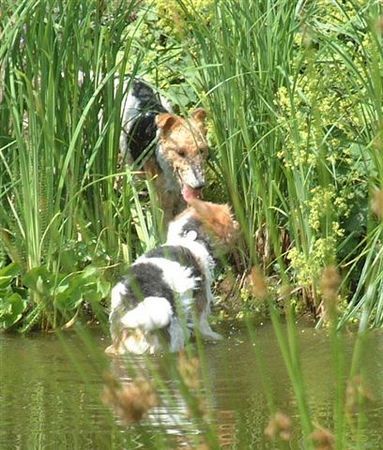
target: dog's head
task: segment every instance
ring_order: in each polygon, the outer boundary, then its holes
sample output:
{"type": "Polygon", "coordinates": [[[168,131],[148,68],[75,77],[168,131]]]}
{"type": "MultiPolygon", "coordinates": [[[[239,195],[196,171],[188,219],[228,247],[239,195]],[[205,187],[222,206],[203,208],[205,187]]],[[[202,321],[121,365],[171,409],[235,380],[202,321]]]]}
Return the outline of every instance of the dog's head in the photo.
{"type": "Polygon", "coordinates": [[[119,334],[114,337],[112,336],[113,343],[105,349],[105,353],[113,355],[122,355],[127,352],[139,355],[146,354],[153,354],[159,351],[161,348],[160,342],[158,336],[149,332],[144,331],[139,328],[124,328],[120,327],[119,334]]]}
{"type": "Polygon", "coordinates": [[[234,218],[230,207],[226,204],[217,204],[196,199],[191,199],[189,202],[192,212],[192,216],[201,223],[204,230],[215,239],[224,244],[230,244],[234,242],[238,236],[239,226],[238,222],[234,218]]]}
{"type": "Polygon", "coordinates": [[[237,238],[239,233],[239,224],[233,217],[230,207],[226,204],[217,204],[193,198],[188,202],[190,206],[173,220],[169,225],[168,236],[168,241],[175,241],[181,238],[194,240],[198,239],[207,240],[212,243],[216,250],[226,249],[227,251],[237,238]]]}
{"type": "Polygon", "coordinates": [[[201,108],[194,110],[188,120],[169,113],[162,113],[156,116],[156,123],[158,130],[159,147],[158,148],[159,156],[172,171],[180,185],[181,191],[185,201],[199,197],[201,189],[205,184],[204,164],[208,153],[208,148],[206,140],[206,129],[205,124],[206,112],[201,108]]]}

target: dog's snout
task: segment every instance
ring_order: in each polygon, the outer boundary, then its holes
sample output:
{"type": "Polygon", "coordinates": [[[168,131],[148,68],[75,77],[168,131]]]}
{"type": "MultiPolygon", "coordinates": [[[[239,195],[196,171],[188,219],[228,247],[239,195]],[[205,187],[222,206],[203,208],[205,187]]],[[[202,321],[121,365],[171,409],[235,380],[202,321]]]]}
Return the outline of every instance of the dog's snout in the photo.
{"type": "Polygon", "coordinates": [[[194,184],[193,188],[197,189],[201,189],[202,188],[205,186],[205,178],[202,170],[199,166],[198,168],[193,168],[193,173],[195,181],[194,184]]]}
{"type": "Polygon", "coordinates": [[[203,179],[199,179],[195,184],[195,186],[192,186],[196,189],[202,189],[205,185],[205,180],[203,179]]]}

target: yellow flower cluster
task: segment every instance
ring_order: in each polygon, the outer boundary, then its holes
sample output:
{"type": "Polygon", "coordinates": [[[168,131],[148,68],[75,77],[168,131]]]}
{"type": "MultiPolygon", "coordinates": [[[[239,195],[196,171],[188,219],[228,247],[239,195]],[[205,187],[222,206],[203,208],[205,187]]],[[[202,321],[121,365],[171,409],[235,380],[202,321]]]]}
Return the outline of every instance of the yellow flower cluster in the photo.
{"type": "Polygon", "coordinates": [[[322,217],[331,212],[332,208],[332,204],[335,194],[335,193],[331,186],[325,188],[320,186],[319,186],[311,190],[312,196],[311,201],[308,201],[309,213],[309,223],[312,229],[316,231],[320,231],[320,222],[322,217]]]}
{"type": "MultiPolygon", "coordinates": [[[[355,73],[365,74],[366,64],[372,61],[377,51],[373,32],[366,31],[358,40],[351,40],[344,36],[355,34],[355,27],[359,26],[363,12],[368,6],[369,1],[344,2],[340,5],[330,0],[316,1],[315,7],[304,20],[301,29],[296,33],[294,41],[297,51],[293,65],[299,75],[297,79],[289,78],[286,83],[290,88],[283,86],[277,91],[276,102],[280,112],[279,122],[284,138],[283,147],[277,154],[287,168],[293,169],[305,166],[311,169],[315,167],[319,154],[324,156],[329,164],[335,166],[343,157],[343,146],[334,143],[334,136],[341,136],[345,139],[354,140],[370,124],[365,122],[368,115],[366,84],[361,77],[356,77],[355,73]],[[319,50],[311,44],[320,42],[322,38],[335,42],[338,49],[325,43],[319,45],[319,50]]],[[[375,27],[379,33],[382,27],[380,22],[375,27]]]]}
{"type": "MultiPolygon", "coordinates": [[[[333,185],[329,185],[325,187],[317,186],[311,190],[312,198],[307,202],[308,206],[309,216],[308,220],[311,227],[314,231],[319,232],[320,230],[322,219],[333,216],[338,216],[347,213],[347,205],[345,200],[341,197],[337,197],[335,189],[333,185]]],[[[336,220],[331,220],[331,229],[334,235],[339,237],[343,236],[344,231],[336,220]]]]}
{"type": "Polygon", "coordinates": [[[296,279],[298,285],[304,287],[309,287],[317,280],[318,280],[323,268],[327,266],[335,257],[336,249],[336,239],[332,236],[325,238],[321,238],[314,240],[310,251],[306,255],[295,247],[293,247],[288,253],[288,258],[290,261],[292,269],[295,271],[296,279]]]}
{"type": "Polygon", "coordinates": [[[382,149],[382,140],[379,131],[374,131],[370,86],[365,80],[380,63],[378,56],[380,48],[378,43],[383,33],[383,19],[377,19],[375,27],[370,27],[370,13],[364,14],[374,0],[358,0],[354,2],[336,2],[328,0],[318,0],[310,11],[302,13],[302,26],[294,38],[295,53],[292,70],[295,77],[286,78],[285,86],[280,87],[275,96],[279,125],[283,139],[277,155],[287,172],[291,171],[292,179],[299,176],[306,186],[317,186],[306,195],[307,200],[301,203],[300,211],[309,224],[311,233],[309,249],[296,235],[296,246],[287,253],[298,285],[309,287],[318,280],[321,270],[336,260],[336,244],[346,234],[342,226],[349,230],[351,222],[345,220],[356,207],[363,204],[363,198],[368,196],[366,179],[370,176],[372,165],[368,151],[370,129],[377,135],[375,148],[382,149]],[[329,184],[324,187],[317,185],[325,173],[329,184]]]}
{"type": "Polygon", "coordinates": [[[157,10],[162,24],[167,28],[170,33],[184,34],[184,28],[185,30],[188,15],[194,15],[196,14],[207,22],[211,19],[214,1],[212,0],[195,0],[183,3],[182,7],[177,0],[154,0],[152,3],[157,10]]]}

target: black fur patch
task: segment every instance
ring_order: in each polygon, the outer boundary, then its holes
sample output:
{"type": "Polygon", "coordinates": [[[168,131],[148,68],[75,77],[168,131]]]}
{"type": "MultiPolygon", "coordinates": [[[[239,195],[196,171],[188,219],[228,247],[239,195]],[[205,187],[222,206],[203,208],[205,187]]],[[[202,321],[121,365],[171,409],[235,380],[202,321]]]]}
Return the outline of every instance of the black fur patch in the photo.
{"type": "Polygon", "coordinates": [[[157,128],[155,122],[155,116],[160,113],[167,112],[161,103],[159,94],[154,91],[151,87],[141,81],[136,80],[133,82],[132,95],[139,100],[139,114],[136,118],[127,136],[127,143],[134,161],[141,159],[145,156],[145,151],[149,151],[153,149],[150,145],[156,137],[157,128]]]}
{"type": "Polygon", "coordinates": [[[158,113],[167,112],[161,103],[160,97],[159,93],[154,91],[151,87],[142,81],[135,79],[132,84],[132,95],[138,99],[140,103],[138,108],[143,112],[147,112],[152,111],[158,113]]]}
{"type": "Polygon", "coordinates": [[[173,307],[175,303],[174,298],[174,294],[172,290],[163,278],[163,271],[157,266],[148,262],[135,264],[129,268],[127,275],[121,280],[127,290],[122,300],[125,308],[129,310],[135,307],[145,298],[150,296],[163,297],[167,299],[173,307]]]}
{"type": "MultiPolygon", "coordinates": [[[[188,248],[181,246],[164,245],[150,251],[145,255],[149,258],[153,257],[164,258],[171,261],[178,262],[182,266],[190,268],[192,272],[192,276],[201,280],[203,279],[203,273],[201,270],[199,265],[191,251],[188,248]]],[[[197,283],[197,289],[200,285],[200,283],[197,283]]]]}
{"type": "Polygon", "coordinates": [[[187,221],[183,226],[182,228],[182,232],[183,232],[185,236],[189,231],[196,231],[198,236],[200,233],[200,229],[202,225],[201,222],[193,217],[189,217],[187,221]]]}
{"type": "Polygon", "coordinates": [[[146,113],[144,114],[140,114],[133,124],[132,128],[131,128],[127,137],[128,142],[128,146],[130,150],[130,154],[135,162],[140,162],[144,158],[146,153],[148,153],[155,147],[151,145],[156,136],[156,130],[155,119],[156,113],[146,113]]]}
{"type": "Polygon", "coordinates": [[[207,234],[202,229],[202,225],[200,221],[192,217],[187,221],[182,228],[182,231],[185,237],[190,231],[194,231],[198,234],[197,235],[196,241],[198,241],[202,243],[206,248],[208,250],[209,254],[213,255],[213,250],[211,240],[207,234]]]}

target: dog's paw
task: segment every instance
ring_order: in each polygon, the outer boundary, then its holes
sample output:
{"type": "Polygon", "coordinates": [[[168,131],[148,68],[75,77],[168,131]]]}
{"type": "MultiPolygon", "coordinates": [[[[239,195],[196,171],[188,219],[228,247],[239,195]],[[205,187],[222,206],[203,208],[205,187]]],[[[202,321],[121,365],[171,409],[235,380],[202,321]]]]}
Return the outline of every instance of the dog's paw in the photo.
{"type": "Polygon", "coordinates": [[[203,334],[203,338],[210,341],[218,341],[223,340],[223,336],[222,335],[211,330],[207,333],[205,333],[203,334]]]}

